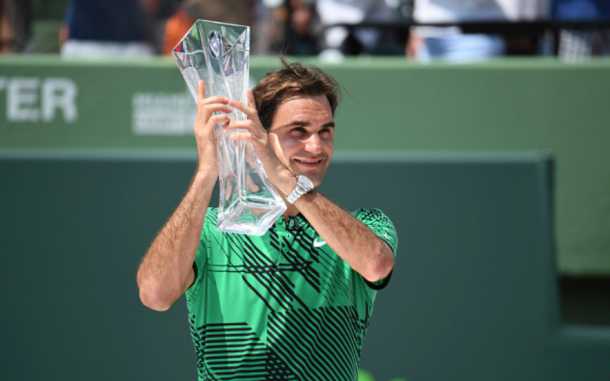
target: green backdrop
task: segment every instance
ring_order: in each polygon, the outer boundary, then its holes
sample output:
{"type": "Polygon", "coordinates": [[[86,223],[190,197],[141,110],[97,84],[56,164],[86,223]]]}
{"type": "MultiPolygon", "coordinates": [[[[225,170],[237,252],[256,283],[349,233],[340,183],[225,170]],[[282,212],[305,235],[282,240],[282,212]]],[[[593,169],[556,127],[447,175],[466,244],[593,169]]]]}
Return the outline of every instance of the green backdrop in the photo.
{"type": "MultiPolygon", "coordinates": [[[[506,152],[537,150],[551,152],[556,159],[556,222],[558,267],[562,274],[608,275],[610,271],[610,180],[607,164],[610,160],[607,98],[610,87],[610,61],[591,61],[580,63],[564,63],[549,59],[508,60],[477,64],[451,65],[417,65],[398,58],[362,58],[347,60],[339,64],[326,64],[313,61],[329,71],[350,92],[337,115],[336,149],[340,152],[506,152]]],[[[144,61],[115,62],[65,61],[57,57],[3,56],[0,60],[0,148],[12,150],[28,148],[45,149],[64,148],[88,150],[129,148],[194,149],[194,142],[191,134],[194,106],[176,66],[170,59],[160,58],[144,61]]],[[[257,80],[280,63],[277,59],[253,57],[251,67],[252,79],[257,80]]]]}

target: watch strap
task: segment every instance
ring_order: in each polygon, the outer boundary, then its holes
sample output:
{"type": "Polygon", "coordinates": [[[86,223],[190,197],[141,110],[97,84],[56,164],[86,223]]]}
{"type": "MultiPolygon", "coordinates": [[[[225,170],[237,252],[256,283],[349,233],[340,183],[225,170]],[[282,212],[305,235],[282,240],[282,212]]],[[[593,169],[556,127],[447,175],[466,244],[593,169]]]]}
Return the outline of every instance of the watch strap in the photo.
{"type": "Polygon", "coordinates": [[[300,174],[297,178],[297,184],[295,188],[286,199],[289,204],[292,204],[302,196],[307,193],[314,188],[305,183],[311,184],[311,181],[304,176],[300,174]]]}

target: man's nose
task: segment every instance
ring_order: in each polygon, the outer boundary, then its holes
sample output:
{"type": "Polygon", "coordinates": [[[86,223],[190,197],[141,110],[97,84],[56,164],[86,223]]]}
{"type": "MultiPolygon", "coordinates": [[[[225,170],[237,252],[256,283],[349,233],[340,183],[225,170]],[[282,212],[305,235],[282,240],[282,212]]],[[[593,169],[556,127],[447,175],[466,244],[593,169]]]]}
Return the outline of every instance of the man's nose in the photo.
{"type": "Polygon", "coordinates": [[[321,153],[322,153],[322,146],[320,138],[318,134],[316,133],[312,133],[305,142],[305,150],[309,153],[317,155],[321,153]]]}

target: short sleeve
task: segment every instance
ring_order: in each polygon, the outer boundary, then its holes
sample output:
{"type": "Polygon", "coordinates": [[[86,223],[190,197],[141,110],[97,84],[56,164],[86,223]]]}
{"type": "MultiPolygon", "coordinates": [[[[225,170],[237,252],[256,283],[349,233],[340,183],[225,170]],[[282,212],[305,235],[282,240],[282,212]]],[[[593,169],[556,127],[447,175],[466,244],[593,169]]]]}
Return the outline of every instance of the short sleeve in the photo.
{"type": "MultiPolygon", "coordinates": [[[[389,245],[395,257],[397,252],[398,240],[396,229],[391,221],[381,210],[377,209],[368,210],[364,209],[360,209],[352,213],[357,219],[368,227],[380,238],[389,245]]],[[[378,291],[388,285],[392,272],[385,278],[376,282],[371,282],[365,281],[368,286],[378,291]]]]}
{"type": "Polygon", "coordinates": [[[204,227],[201,234],[194,265],[196,269],[197,275],[195,282],[197,282],[204,271],[204,268],[207,261],[208,242],[206,232],[204,227]]]}
{"type": "Polygon", "coordinates": [[[215,211],[211,208],[208,208],[202,230],[198,247],[193,266],[196,275],[193,283],[187,291],[187,299],[194,294],[200,284],[205,272],[205,266],[207,261],[209,246],[209,226],[213,216],[215,215],[215,211]]]}
{"type": "Polygon", "coordinates": [[[368,227],[378,236],[388,244],[396,257],[398,242],[397,234],[392,222],[381,210],[377,209],[368,210],[360,209],[352,213],[357,219],[368,227]]]}

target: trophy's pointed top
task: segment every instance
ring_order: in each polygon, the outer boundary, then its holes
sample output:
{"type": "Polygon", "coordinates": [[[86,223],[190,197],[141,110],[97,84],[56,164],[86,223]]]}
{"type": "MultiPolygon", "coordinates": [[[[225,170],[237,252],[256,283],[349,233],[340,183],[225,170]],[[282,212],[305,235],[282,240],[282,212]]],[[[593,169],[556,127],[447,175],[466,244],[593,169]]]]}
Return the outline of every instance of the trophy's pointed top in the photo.
{"type": "Polygon", "coordinates": [[[205,20],[197,20],[183,38],[174,49],[174,53],[188,53],[201,50],[208,44],[211,49],[215,43],[219,50],[213,56],[220,57],[235,45],[240,45],[249,51],[250,35],[250,30],[249,26],[235,24],[223,23],[205,20]]]}

